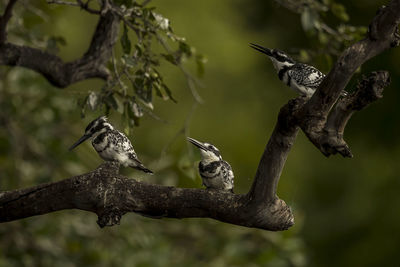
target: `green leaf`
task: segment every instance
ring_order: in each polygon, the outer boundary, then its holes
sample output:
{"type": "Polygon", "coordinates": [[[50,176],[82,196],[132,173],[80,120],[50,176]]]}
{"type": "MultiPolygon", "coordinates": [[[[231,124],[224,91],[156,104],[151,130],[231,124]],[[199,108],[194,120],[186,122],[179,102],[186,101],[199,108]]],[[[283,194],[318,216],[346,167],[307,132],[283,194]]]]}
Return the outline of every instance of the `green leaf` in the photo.
{"type": "Polygon", "coordinates": [[[299,61],[302,62],[309,62],[310,60],[310,56],[308,52],[306,50],[302,49],[301,48],[299,55],[299,61]]]}
{"type": "Polygon", "coordinates": [[[152,91],[153,85],[149,80],[146,87],[146,93],[143,99],[146,103],[152,103],[152,91]]]}
{"type": "Polygon", "coordinates": [[[130,129],[129,125],[126,125],[124,128],[124,132],[128,137],[130,134],[130,129]]]}
{"type": "Polygon", "coordinates": [[[165,83],[162,83],[162,86],[164,90],[170,99],[175,103],[177,103],[177,100],[173,98],[172,93],[171,91],[165,83]]]}
{"type": "Polygon", "coordinates": [[[328,35],[323,32],[319,32],[318,34],[318,38],[320,43],[325,45],[326,44],[330,41],[328,40],[330,40],[328,35]]]}
{"type": "Polygon", "coordinates": [[[331,7],[331,10],[334,15],[341,20],[345,22],[347,22],[349,20],[349,16],[346,11],[346,9],[342,4],[334,3],[333,3],[331,7]]]}
{"type": "Polygon", "coordinates": [[[192,55],[192,47],[187,44],[188,43],[183,42],[179,42],[179,50],[183,53],[189,57],[192,55]]]}
{"type": "Polygon", "coordinates": [[[138,57],[141,57],[143,55],[143,51],[144,49],[142,45],[138,43],[134,45],[136,46],[135,47],[136,51],[135,51],[138,57]]]}
{"type": "Polygon", "coordinates": [[[165,57],[163,58],[174,65],[178,65],[177,64],[176,60],[174,56],[170,54],[161,54],[162,57],[165,57]]]}
{"type": "Polygon", "coordinates": [[[156,93],[156,95],[164,99],[167,98],[168,100],[168,97],[164,97],[163,94],[162,95],[160,88],[161,90],[161,86],[159,82],[158,81],[154,81],[153,84],[153,88],[155,89],[156,93]]]}
{"type": "Polygon", "coordinates": [[[301,15],[301,23],[303,28],[305,32],[309,32],[313,31],[315,26],[318,19],[318,14],[314,11],[308,8],[305,8],[301,15]]]}
{"type": "Polygon", "coordinates": [[[104,100],[105,104],[110,108],[113,108],[114,110],[118,110],[118,103],[114,97],[114,95],[112,94],[108,95],[104,100]]]}
{"type": "Polygon", "coordinates": [[[123,34],[120,41],[121,43],[124,54],[130,54],[131,50],[131,43],[128,36],[128,30],[125,24],[124,23],[124,27],[123,34]]]}
{"type": "Polygon", "coordinates": [[[134,57],[130,56],[129,56],[126,54],[125,53],[122,57],[123,63],[125,63],[125,65],[129,67],[133,67],[137,66],[138,62],[136,61],[134,57]]]}
{"type": "Polygon", "coordinates": [[[134,88],[136,94],[143,104],[151,109],[153,109],[152,100],[152,81],[146,76],[151,76],[147,73],[143,72],[143,70],[138,70],[136,73],[138,76],[133,82],[132,84],[134,88]]]}

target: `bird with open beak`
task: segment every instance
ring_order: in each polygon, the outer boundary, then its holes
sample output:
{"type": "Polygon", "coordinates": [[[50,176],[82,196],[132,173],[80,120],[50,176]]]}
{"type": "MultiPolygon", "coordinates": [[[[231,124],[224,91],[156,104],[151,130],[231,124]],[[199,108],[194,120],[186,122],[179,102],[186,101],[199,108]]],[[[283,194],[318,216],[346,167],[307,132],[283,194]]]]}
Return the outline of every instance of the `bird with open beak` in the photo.
{"type": "Polygon", "coordinates": [[[201,155],[202,159],[199,164],[199,172],[203,182],[207,189],[228,190],[233,192],[234,182],[234,175],[231,167],[229,163],[223,160],[219,150],[214,145],[207,143],[203,143],[192,138],[188,137],[187,140],[194,145],[199,148],[201,155]]]}

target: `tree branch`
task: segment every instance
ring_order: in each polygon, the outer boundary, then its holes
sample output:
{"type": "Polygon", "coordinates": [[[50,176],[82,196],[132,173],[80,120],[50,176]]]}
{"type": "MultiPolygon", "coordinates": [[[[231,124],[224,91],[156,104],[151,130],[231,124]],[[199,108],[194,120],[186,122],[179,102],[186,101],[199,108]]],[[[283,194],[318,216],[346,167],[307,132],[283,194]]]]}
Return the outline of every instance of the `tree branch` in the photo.
{"type": "Polygon", "coordinates": [[[98,10],[93,9],[89,7],[88,0],[85,4],[82,0],[77,0],[77,2],[73,2],[60,0],[47,0],[47,3],[50,4],[67,5],[71,6],[75,6],[80,7],[85,10],[89,13],[94,14],[100,14],[100,11],[98,10]]]}
{"type": "Polygon", "coordinates": [[[357,90],[349,96],[340,100],[327,118],[327,122],[323,130],[318,143],[321,147],[320,150],[327,156],[334,154],[339,153],[344,157],[352,157],[352,154],[347,144],[343,139],[344,130],[348,122],[355,111],[360,111],[371,103],[381,98],[384,88],[390,84],[390,77],[388,72],[384,71],[380,71],[378,72],[373,72],[366,77],[364,76],[357,86],[357,90]]]}
{"type": "Polygon", "coordinates": [[[235,195],[227,192],[199,189],[179,188],[149,184],[125,177],[118,174],[119,165],[111,162],[105,162],[92,172],[57,182],[45,184],[26,189],[10,191],[0,193],[0,222],[5,222],[66,209],[78,209],[93,212],[98,215],[98,223],[101,227],[119,224],[122,215],[128,212],[136,212],[146,216],[161,218],[163,217],[178,218],[207,217],[234,224],[270,230],[281,230],[286,229],[293,224],[292,218],[279,217],[279,212],[273,203],[264,207],[254,216],[255,210],[251,209],[246,195],[235,195]]]}
{"type": "Polygon", "coordinates": [[[18,1],[16,0],[10,0],[5,9],[4,13],[0,18],[0,44],[4,43],[6,41],[7,35],[6,29],[8,22],[12,16],[12,10],[14,6],[14,4],[18,1]]]}
{"type": "Polygon", "coordinates": [[[366,38],[354,44],[345,50],[331,70],[306,105],[298,112],[297,117],[301,128],[313,144],[317,146],[326,156],[338,152],[345,156],[351,156],[351,154],[341,151],[324,151],[324,147],[318,138],[325,127],[329,113],[339,97],[341,92],[345,87],[355,71],[359,67],[366,61],[387,49],[398,45],[400,39],[398,33],[398,25],[400,22],[400,0],[392,0],[388,6],[380,9],[370,25],[370,30],[366,38]]]}
{"type": "Polygon", "coordinates": [[[299,129],[295,120],[292,114],[301,107],[305,102],[304,98],[299,97],[289,101],[289,103],[282,107],[278,116],[278,121],[259,163],[255,178],[251,189],[249,193],[249,198],[258,203],[273,201],[277,198],[276,191],[280,176],[288,155],[297,135],[299,129]]]}
{"type": "Polygon", "coordinates": [[[349,120],[355,111],[358,111],[366,107],[366,106],[382,97],[382,93],[385,87],[389,85],[390,81],[389,73],[385,71],[381,71],[377,72],[373,72],[367,77],[364,76],[362,80],[358,83],[356,91],[352,94],[339,100],[335,107],[330,113],[322,130],[316,130],[309,132],[307,136],[310,140],[324,155],[328,157],[333,154],[339,153],[344,157],[353,157],[353,156],[349,147],[343,138],[344,130],[349,120]]]}
{"type": "Polygon", "coordinates": [[[35,48],[8,43],[0,44],[0,65],[19,66],[31,69],[40,73],[52,84],[57,87],[64,88],[76,82],[91,78],[96,78],[107,79],[111,76],[105,65],[109,59],[111,54],[111,50],[118,38],[119,24],[119,18],[110,11],[105,12],[107,13],[101,15],[87,52],[80,58],[74,61],[65,63],[57,56],[35,48]]]}

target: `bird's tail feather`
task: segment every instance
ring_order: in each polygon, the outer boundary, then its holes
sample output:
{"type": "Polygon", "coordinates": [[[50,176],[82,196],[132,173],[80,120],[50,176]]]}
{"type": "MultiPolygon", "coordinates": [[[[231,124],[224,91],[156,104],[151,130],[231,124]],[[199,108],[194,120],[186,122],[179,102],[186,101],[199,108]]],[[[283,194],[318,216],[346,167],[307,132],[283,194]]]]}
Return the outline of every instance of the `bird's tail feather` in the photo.
{"type": "Polygon", "coordinates": [[[136,161],[135,164],[130,164],[129,167],[137,169],[142,171],[146,173],[153,174],[154,174],[153,171],[152,171],[144,166],[140,161],[136,161]]]}
{"type": "Polygon", "coordinates": [[[132,167],[142,171],[146,173],[153,174],[154,174],[154,172],[147,168],[142,164],[143,165],[139,165],[132,167]]]}
{"type": "Polygon", "coordinates": [[[146,173],[153,174],[153,171],[152,171],[144,166],[142,162],[140,160],[133,156],[130,157],[131,163],[130,161],[129,167],[137,169],[142,171],[146,173]]]}

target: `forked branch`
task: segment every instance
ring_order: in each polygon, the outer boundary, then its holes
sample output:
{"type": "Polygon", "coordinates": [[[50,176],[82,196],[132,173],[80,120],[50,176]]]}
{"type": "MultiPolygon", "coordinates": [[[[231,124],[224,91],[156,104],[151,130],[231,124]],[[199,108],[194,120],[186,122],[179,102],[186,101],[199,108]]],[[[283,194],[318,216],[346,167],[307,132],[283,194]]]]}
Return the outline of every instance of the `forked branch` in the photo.
{"type": "Polygon", "coordinates": [[[400,0],[392,0],[387,7],[382,7],[372,21],[369,27],[369,32],[365,38],[349,47],[343,52],[333,67],[312,97],[297,115],[302,129],[312,143],[320,149],[324,155],[334,154],[338,152],[347,157],[351,156],[350,152],[345,150],[325,149],[318,138],[325,127],[329,113],[339,97],[342,90],[344,89],[354,73],[363,63],[381,53],[385,50],[399,45],[398,25],[400,22],[400,0]]]}
{"type": "Polygon", "coordinates": [[[366,77],[364,76],[357,86],[355,92],[343,98],[339,99],[336,105],[329,114],[323,129],[319,130],[315,129],[306,133],[311,142],[327,157],[333,154],[339,153],[344,157],[353,157],[353,156],[349,147],[343,138],[345,128],[349,120],[355,111],[359,111],[371,103],[382,97],[382,93],[385,87],[389,86],[390,80],[389,73],[385,71],[380,71],[376,72],[373,72],[366,77]]]}
{"type": "MultiPolygon", "coordinates": [[[[80,58],[71,62],[65,62],[59,57],[48,52],[27,46],[22,46],[6,42],[6,37],[5,27],[0,28],[0,65],[17,66],[28,68],[33,70],[41,74],[52,84],[60,88],[64,88],[73,83],[91,78],[110,79],[110,74],[105,65],[108,61],[111,55],[111,50],[116,42],[118,37],[120,19],[112,12],[109,10],[100,14],[98,23],[95,31],[92,37],[91,43],[86,53],[80,58]],[[1,41],[2,35],[4,38],[2,43],[1,41]]],[[[0,20],[0,27],[3,22],[8,23],[4,16],[0,20]]],[[[10,0],[9,6],[17,0],[10,0]]],[[[5,14],[11,14],[11,11],[7,13],[7,8],[5,14]]]]}

